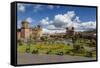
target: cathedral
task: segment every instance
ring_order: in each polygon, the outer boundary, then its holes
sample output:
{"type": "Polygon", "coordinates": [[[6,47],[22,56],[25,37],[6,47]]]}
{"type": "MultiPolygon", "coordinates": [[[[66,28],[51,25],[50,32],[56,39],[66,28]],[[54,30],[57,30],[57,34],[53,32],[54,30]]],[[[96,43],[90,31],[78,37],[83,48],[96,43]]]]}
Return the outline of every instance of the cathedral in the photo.
{"type": "Polygon", "coordinates": [[[42,29],[40,25],[36,25],[38,26],[34,28],[31,28],[28,21],[22,21],[21,26],[21,28],[19,29],[17,29],[17,40],[24,40],[33,39],[37,40],[35,39],[40,39],[40,38],[42,35],[42,29]]]}
{"type": "MultiPolygon", "coordinates": [[[[43,30],[40,25],[38,25],[35,27],[34,28],[30,27],[30,25],[28,21],[25,20],[21,22],[21,26],[20,29],[17,29],[17,40],[20,40],[27,41],[31,39],[34,40],[39,40],[43,35],[43,30]]],[[[69,37],[74,35],[75,34],[74,27],[68,27],[67,26],[66,31],[64,34],[65,35],[69,36],[69,37]]],[[[64,37],[63,36],[63,34],[60,34],[59,33],[55,35],[55,34],[50,35],[54,38],[55,37],[64,37]],[[59,36],[59,35],[60,35],[61,36],[59,36]]]]}
{"type": "Polygon", "coordinates": [[[71,36],[75,35],[75,28],[73,27],[67,27],[66,30],[66,35],[71,36]]]}

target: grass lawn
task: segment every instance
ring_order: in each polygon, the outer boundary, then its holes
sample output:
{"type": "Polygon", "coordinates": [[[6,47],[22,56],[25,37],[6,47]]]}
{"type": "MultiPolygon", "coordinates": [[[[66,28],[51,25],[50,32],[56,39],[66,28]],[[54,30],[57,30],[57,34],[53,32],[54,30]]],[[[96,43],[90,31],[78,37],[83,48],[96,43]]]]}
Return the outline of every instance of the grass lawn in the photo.
{"type": "Polygon", "coordinates": [[[72,49],[72,47],[67,45],[61,44],[47,44],[41,43],[37,43],[35,44],[30,44],[30,46],[26,44],[22,45],[18,45],[17,49],[19,53],[25,53],[26,49],[29,48],[30,48],[30,52],[32,52],[34,50],[38,50],[40,54],[41,53],[45,53],[47,51],[53,51],[51,52],[58,51],[65,51],[71,49],[72,49]]]}
{"type": "MultiPolygon", "coordinates": [[[[71,55],[75,56],[73,55],[82,56],[91,56],[91,54],[92,52],[92,57],[96,57],[96,52],[95,51],[91,52],[91,53],[89,52],[88,54],[87,50],[83,49],[84,50],[78,50],[78,52],[76,51],[77,52],[72,51],[74,50],[72,46],[72,45],[60,43],[59,44],[57,43],[49,43],[50,39],[47,43],[47,41],[45,42],[38,42],[26,44],[27,43],[17,44],[17,52],[20,53],[26,53],[26,52],[34,54],[47,54],[60,55],[71,55]]],[[[86,46],[87,42],[91,42],[87,40],[88,41],[81,39],[78,40],[76,40],[75,44],[82,46],[86,46]]]]}

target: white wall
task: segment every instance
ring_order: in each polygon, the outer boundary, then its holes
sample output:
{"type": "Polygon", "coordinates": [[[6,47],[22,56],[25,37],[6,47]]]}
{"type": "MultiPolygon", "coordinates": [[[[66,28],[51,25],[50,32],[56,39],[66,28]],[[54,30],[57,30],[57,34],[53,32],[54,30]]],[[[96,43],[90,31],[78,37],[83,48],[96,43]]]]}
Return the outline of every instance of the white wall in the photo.
{"type": "MultiPolygon", "coordinates": [[[[14,68],[14,67],[10,65],[10,3],[15,0],[0,0],[0,68],[14,68]]],[[[77,63],[63,64],[49,65],[44,65],[34,66],[34,67],[35,68],[100,68],[99,65],[100,67],[100,62],[89,62],[85,63],[77,63]]],[[[55,3],[60,3],[71,4],[86,5],[91,5],[98,6],[98,8],[99,10],[97,11],[100,12],[100,4],[100,0],[26,0],[26,1],[30,1],[32,2],[33,1],[40,2],[55,3]]],[[[33,66],[27,66],[25,67],[26,66],[22,67],[22,68],[26,67],[24,68],[30,67],[28,68],[32,68],[33,66]]],[[[100,13],[99,14],[98,12],[98,16],[99,18],[97,19],[100,19],[100,14],[100,13]]],[[[97,29],[100,29],[100,27],[99,20],[98,22],[99,28],[97,29]]],[[[99,50],[98,52],[100,51],[100,47],[98,44],[98,48],[99,50]]],[[[20,1],[25,1],[23,0],[20,1]]],[[[100,31],[99,34],[100,36],[100,31]]],[[[99,39],[100,41],[100,38],[99,39]]],[[[100,54],[99,55],[100,57],[100,54]]]]}

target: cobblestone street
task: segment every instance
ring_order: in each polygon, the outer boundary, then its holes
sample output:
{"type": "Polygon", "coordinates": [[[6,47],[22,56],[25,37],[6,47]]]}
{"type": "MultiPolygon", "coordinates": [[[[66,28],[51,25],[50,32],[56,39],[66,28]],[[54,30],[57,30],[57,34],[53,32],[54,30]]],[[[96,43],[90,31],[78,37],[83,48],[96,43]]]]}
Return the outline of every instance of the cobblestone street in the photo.
{"type": "Polygon", "coordinates": [[[62,62],[66,62],[79,61],[84,61],[93,60],[97,60],[94,58],[83,57],[77,56],[63,55],[64,56],[54,55],[37,55],[26,53],[18,53],[17,56],[17,60],[18,64],[31,64],[44,63],[49,63],[62,62]]]}

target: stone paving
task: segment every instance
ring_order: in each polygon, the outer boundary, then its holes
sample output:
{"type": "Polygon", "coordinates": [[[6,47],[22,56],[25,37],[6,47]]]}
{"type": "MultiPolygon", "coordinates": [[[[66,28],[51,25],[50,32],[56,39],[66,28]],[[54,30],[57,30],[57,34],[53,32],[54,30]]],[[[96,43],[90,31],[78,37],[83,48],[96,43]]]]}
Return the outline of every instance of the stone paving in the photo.
{"type": "Polygon", "coordinates": [[[17,56],[17,64],[32,64],[45,63],[51,63],[62,62],[66,62],[79,61],[85,61],[92,60],[96,60],[96,58],[91,58],[85,57],[75,56],[65,55],[61,56],[57,55],[38,55],[27,53],[18,53],[17,56]]]}

